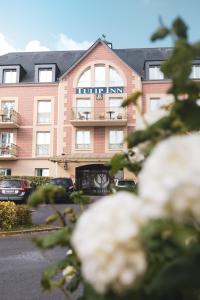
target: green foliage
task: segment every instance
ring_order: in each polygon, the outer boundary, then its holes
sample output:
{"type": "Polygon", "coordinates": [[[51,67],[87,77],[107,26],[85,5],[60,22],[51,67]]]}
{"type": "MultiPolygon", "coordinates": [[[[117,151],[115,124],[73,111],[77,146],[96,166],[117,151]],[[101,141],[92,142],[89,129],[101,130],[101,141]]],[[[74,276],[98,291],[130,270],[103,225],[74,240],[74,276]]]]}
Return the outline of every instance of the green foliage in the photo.
{"type": "Polygon", "coordinates": [[[31,219],[31,212],[29,208],[25,205],[17,205],[13,202],[9,201],[1,201],[0,204],[0,230],[10,230],[22,225],[30,225],[32,224],[31,219]]]}
{"type": "Polygon", "coordinates": [[[31,181],[33,186],[33,187],[37,187],[47,183],[49,181],[50,177],[38,176],[0,176],[0,180],[5,179],[15,179],[13,178],[22,179],[26,179],[31,181]]]}
{"type": "Polygon", "coordinates": [[[31,225],[32,223],[32,214],[30,208],[26,205],[18,205],[14,207],[16,208],[17,225],[20,226],[27,225],[31,225]]]}
{"type": "Polygon", "coordinates": [[[141,92],[139,91],[137,91],[135,92],[125,99],[122,104],[122,107],[125,107],[131,104],[132,104],[136,105],[140,96],[141,96],[141,92]]]}
{"type": "Polygon", "coordinates": [[[43,249],[48,249],[52,248],[56,246],[68,246],[70,245],[71,229],[67,227],[60,229],[50,234],[36,238],[34,240],[35,244],[39,247],[43,249]]]}
{"type": "Polygon", "coordinates": [[[0,229],[3,230],[8,230],[12,229],[15,225],[17,220],[16,206],[14,202],[9,202],[11,201],[6,202],[2,201],[1,203],[0,201],[0,229]]]}
{"type": "Polygon", "coordinates": [[[84,195],[82,191],[77,191],[73,192],[70,196],[71,200],[72,198],[73,203],[81,205],[86,205],[90,203],[90,198],[88,196],[84,195]]]}
{"type": "Polygon", "coordinates": [[[54,203],[57,197],[61,197],[64,196],[65,192],[64,188],[61,188],[63,187],[48,184],[48,185],[43,186],[39,187],[36,191],[32,193],[28,200],[28,204],[33,207],[37,207],[39,205],[43,203],[54,203]]]}
{"type": "MultiPolygon", "coordinates": [[[[79,261],[75,253],[50,267],[43,273],[42,284],[45,289],[50,290],[55,287],[59,287],[68,295],[78,287],[81,281],[84,286],[83,296],[79,300],[173,300],[200,300],[200,230],[196,224],[180,224],[171,220],[164,220],[151,221],[148,225],[142,228],[141,235],[146,254],[148,265],[144,278],[133,288],[119,295],[108,290],[105,294],[99,294],[81,278],[79,261]],[[77,274],[68,285],[60,274],[65,267],[71,265],[76,267],[77,274]]],[[[174,47],[168,60],[162,66],[162,70],[166,78],[172,81],[168,93],[173,95],[174,101],[171,105],[167,115],[153,124],[146,124],[146,129],[133,132],[127,137],[128,149],[123,153],[114,155],[110,162],[112,176],[120,170],[125,168],[136,174],[141,170],[143,161],[137,161],[132,154],[135,147],[141,148],[145,159],[151,152],[157,143],[171,136],[200,130],[200,107],[197,102],[200,91],[200,82],[190,80],[192,62],[200,56],[200,42],[191,45],[187,39],[187,27],[181,18],[177,18],[169,29],[161,21],[161,28],[151,36],[153,41],[171,36],[174,41],[174,47]]],[[[72,208],[67,208],[61,213],[54,209],[54,214],[47,219],[49,223],[60,220],[63,228],[52,234],[34,240],[41,249],[48,249],[60,245],[71,249],[70,239],[74,224],[79,217],[72,208]]],[[[36,207],[47,199],[53,206],[53,197],[59,192],[50,188],[39,190],[32,195],[29,203],[36,207]]],[[[144,115],[138,102],[141,92],[137,91],[123,102],[122,106],[134,105],[144,119],[144,115]]],[[[71,199],[81,206],[88,204],[88,199],[81,193],[74,192],[71,199]]]]}

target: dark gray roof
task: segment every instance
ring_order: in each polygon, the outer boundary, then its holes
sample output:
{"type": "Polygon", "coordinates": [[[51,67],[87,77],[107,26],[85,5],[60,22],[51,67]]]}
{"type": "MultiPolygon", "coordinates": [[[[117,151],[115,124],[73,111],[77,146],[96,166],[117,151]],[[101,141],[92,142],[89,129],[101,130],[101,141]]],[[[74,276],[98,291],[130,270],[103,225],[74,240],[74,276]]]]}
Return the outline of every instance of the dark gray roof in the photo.
{"type": "Polygon", "coordinates": [[[114,49],[114,52],[128,65],[134,70],[142,77],[144,76],[144,68],[145,62],[149,61],[163,61],[167,59],[172,51],[172,48],[135,48],[131,49],[114,49]]]}
{"type": "MultiPolygon", "coordinates": [[[[35,70],[35,65],[40,64],[57,64],[59,71],[58,75],[59,77],[65,73],[75,62],[81,58],[81,56],[87,51],[80,50],[75,51],[57,51],[35,52],[24,52],[10,53],[0,56],[0,66],[13,65],[21,65],[26,72],[21,81],[26,83],[30,82],[34,82],[35,70]]],[[[114,52],[128,65],[134,70],[143,78],[144,67],[145,61],[161,61],[166,59],[169,55],[171,51],[171,48],[135,48],[131,49],[113,49],[114,52]]]]}

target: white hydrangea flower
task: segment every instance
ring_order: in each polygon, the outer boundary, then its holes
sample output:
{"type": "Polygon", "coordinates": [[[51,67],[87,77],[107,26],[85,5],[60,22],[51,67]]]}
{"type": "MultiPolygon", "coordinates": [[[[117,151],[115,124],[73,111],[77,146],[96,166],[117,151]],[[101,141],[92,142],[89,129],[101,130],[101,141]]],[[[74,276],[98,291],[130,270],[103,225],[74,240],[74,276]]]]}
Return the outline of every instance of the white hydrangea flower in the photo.
{"type": "Polygon", "coordinates": [[[200,155],[199,157],[200,149],[200,136],[197,134],[191,134],[189,135],[172,137],[158,144],[144,164],[143,168],[139,175],[139,195],[144,199],[148,200],[149,205],[160,207],[163,215],[174,217],[176,220],[185,221],[192,216],[195,220],[200,221],[200,155]]]}
{"type": "Polygon", "coordinates": [[[70,265],[68,266],[64,269],[63,269],[62,273],[64,278],[65,278],[66,283],[68,283],[72,280],[76,273],[76,269],[72,266],[70,265]]]}
{"type": "Polygon", "coordinates": [[[88,210],[83,213],[79,219],[72,237],[72,243],[82,263],[82,273],[84,277],[98,292],[102,293],[109,289],[119,292],[131,286],[142,276],[146,269],[146,263],[145,254],[139,237],[140,227],[150,215],[154,214],[153,210],[143,210],[141,206],[141,200],[137,197],[130,193],[124,192],[118,192],[117,194],[105,197],[100,200],[91,206],[88,210]]]}

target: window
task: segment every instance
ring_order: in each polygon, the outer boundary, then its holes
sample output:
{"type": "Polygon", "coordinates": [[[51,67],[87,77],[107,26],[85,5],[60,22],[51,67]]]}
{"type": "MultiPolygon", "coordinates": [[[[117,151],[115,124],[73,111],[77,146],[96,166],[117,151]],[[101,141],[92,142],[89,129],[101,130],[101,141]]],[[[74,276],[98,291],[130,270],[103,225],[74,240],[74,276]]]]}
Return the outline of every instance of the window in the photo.
{"type": "Polygon", "coordinates": [[[13,101],[2,101],[1,104],[1,109],[4,111],[8,111],[16,109],[15,108],[15,102],[13,101]]]}
{"type": "Polygon", "coordinates": [[[36,168],[35,171],[35,176],[49,176],[49,169],[47,168],[36,168]]]}
{"type": "Polygon", "coordinates": [[[39,69],[39,74],[38,79],[39,77],[39,82],[43,83],[46,82],[51,82],[53,81],[52,72],[52,68],[41,68],[43,69],[39,69]]]}
{"type": "Polygon", "coordinates": [[[17,73],[16,69],[5,69],[3,72],[3,83],[16,83],[17,81],[17,73]]]}
{"type": "Polygon", "coordinates": [[[109,133],[109,149],[122,149],[123,147],[123,139],[124,137],[123,130],[110,130],[109,133]]]}
{"type": "Polygon", "coordinates": [[[1,132],[0,135],[0,145],[6,146],[7,145],[11,145],[9,144],[13,143],[13,133],[9,132],[1,132]]]}
{"type": "Polygon", "coordinates": [[[110,65],[109,70],[109,86],[123,86],[123,81],[121,77],[117,71],[112,67],[110,65]]]}
{"type": "Polygon", "coordinates": [[[50,151],[50,132],[37,132],[36,143],[37,143],[36,146],[36,155],[40,155],[45,156],[49,155],[50,151]]]}
{"type": "Polygon", "coordinates": [[[0,176],[6,176],[11,175],[11,169],[5,169],[7,168],[3,169],[5,168],[0,168],[0,176]]]}
{"type": "Polygon", "coordinates": [[[200,65],[193,65],[192,67],[192,71],[190,75],[190,78],[193,79],[200,79],[200,65]]]}
{"type": "Polygon", "coordinates": [[[40,101],[40,99],[37,103],[37,123],[41,123],[43,124],[50,123],[51,119],[51,101],[40,101]]]}
{"type": "Polygon", "coordinates": [[[76,135],[76,149],[89,149],[90,147],[91,142],[90,141],[90,131],[88,130],[77,130],[76,135]]]}
{"type": "Polygon", "coordinates": [[[77,118],[82,120],[83,119],[87,119],[91,118],[91,103],[90,99],[77,99],[77,100],[76,104],[77,102],[76,113],[77,115],[76,116],[77,118]]]}
{"type": "Polygon", "coordinates": [[[78,87],[90,87],[91,85],[91,70],[90,68],[86,70],[85,70],[80,77],[78,83],[78,87]]]}
{"type": "Polygon", "coordinates": [[[116,118],[118,119],[122,119],[123,117],[123,108],[121,106],[123,100],[121,99],[123,98],[110,98],[109,101],[109,111],[110,111],[114,112],[112,114],[112,118],[116,119],[116,118]]]}
{"type": "Polygon", "coordinates": [[[152,80],[162,80],[164,79],[164,75],[160,68],[160,66],[150,66],[149,69],[149,79],[152,80]]]}
{"type": "Polygon", "coordinates": [[[124,84],[122,77],[120,75],[115,68],[108,66],[104,64],[96,64],[93,69],[90,67],[85,70],[80,76],[78,82],[77,87],[92,87],[90,86],[99,87],[103,87],[107,86],[110,87],[119,86],[123,86],[124,84]],[[94,83],[93,80],[92,80],[94,77],[94,83]]]}
{"type": "Polygon", "coordinates": [[[166,100],[168,99],[158,97],[156,98],[150,98],[150,111],[155,111],[161,108],[162,106],[167,104],[168,103],[170,102],[166,100]]]}
{"type": "Polygon", "coordinates": [[[105,65],[95,65],[95,86],[97,87],[101,87],[105,86],[105,65]]]}

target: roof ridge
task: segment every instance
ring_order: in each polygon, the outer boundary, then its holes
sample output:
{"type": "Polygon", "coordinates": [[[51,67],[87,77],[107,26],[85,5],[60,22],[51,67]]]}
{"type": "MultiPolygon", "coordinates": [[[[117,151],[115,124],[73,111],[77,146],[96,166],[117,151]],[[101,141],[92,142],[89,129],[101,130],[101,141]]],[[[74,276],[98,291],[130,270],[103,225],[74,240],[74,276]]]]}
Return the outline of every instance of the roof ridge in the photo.
{"type": "Polygon", "coordinates": [[[142,47],[138,48],[113,48],[114,52],[116,50],[145,50],[143,49],[147,50],[148,48],[148,50],[159,49],[173,49],[173,47],[142,47]]]}

